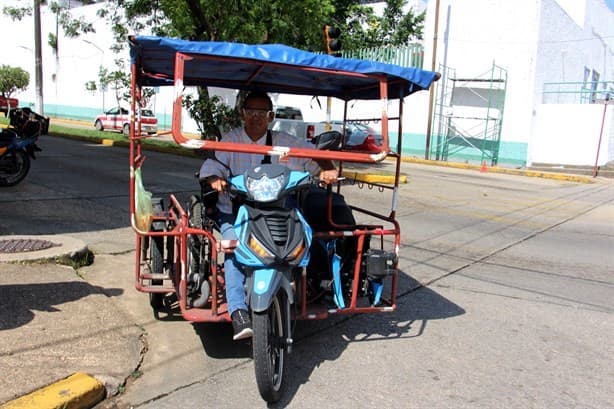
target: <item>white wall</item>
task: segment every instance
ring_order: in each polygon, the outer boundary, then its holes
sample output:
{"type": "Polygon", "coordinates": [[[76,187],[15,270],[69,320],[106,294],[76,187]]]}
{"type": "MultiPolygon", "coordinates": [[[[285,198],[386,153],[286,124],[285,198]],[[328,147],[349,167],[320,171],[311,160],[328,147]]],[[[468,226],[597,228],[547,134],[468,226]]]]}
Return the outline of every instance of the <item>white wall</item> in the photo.
{"type": "MultiPolygon", "coordinates": [[[[543,163],[590,166],[594,165],[597,157],[597,149],[601,132],[601,126],[604,115],[604,106],[599,104],[542,104],[537,107],[536,114],[535,137],[533,141],[529,161],[531,163],[543,163]]],[[[611,130],[613,125],[614,106],[609,106],[606,114],[599,154],[598,165],[603,165],[610,161],[614,160],[612,148],[613,143],[611,130]]]]}
{"type": "MultiPolygon", "coordinates": [[[[440,5],[437,50],[437,64],[446,62],[447,66],[456,69],[457,78],[480,78],[491,69],[493,63],[506,69],[508,73],[507,94],[502,132],[502,140],[521,142],[528,142],[531,134],[532,97],[534,86],[536,44],[539,16],[539,9],[536,0],[501,1],[497,0],[441,0],[440,5]],[[446,45],[446,28],[449,20],[449,29],[446,45]]],[[[432,58],[435,18],[435,1],[429,1],[425,29],[425,63],[430,65],[432,58]]]]}
{"type": "MultiPolygon", "coordinates": [[[[97,17],[95,12],[105,4],[96,4],[70,10],[74,18],[83,17],[86,21],[93,22],[96,33],[90,33],[74,39],[67,39],[59,29],[59,59],[54,55],[51,48],[47,43],[48,33],[56,33],[55,16],[45,7],[41,7],[41,39],[43,70],[44,104],[62,104],[102,108],[102,95],[86,92],[85,85],[87,81],[98,80],[98,68],[102,65],[109,68],[113,68],[113,60],[117,57],[108,48],[114,42],[105,20],[97,17]]],[[[27,90],[16,95],[21,100],[35,101],[36,95],[34,57],[34,36],[33,17],[27,15],[22,21],[14,21],[0,13],[0,36],[3,40],[0,64],[5,64],[20,67],[30,73],[30,85],[27,90]]],[[[105,104],[108,109],[115,105],[114,97],[110,91],[105,96],[105,104]]],[[[25,4],[9,0],[7,3],[24,5],[25,4]]],[[[126,50],[125,58],[129,58],[126,50]]]]}

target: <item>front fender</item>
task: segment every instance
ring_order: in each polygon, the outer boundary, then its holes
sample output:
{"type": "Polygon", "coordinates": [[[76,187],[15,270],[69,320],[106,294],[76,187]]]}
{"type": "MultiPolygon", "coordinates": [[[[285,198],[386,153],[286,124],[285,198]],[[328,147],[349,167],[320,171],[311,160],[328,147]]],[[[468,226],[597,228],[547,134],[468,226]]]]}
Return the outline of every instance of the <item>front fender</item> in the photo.
{"type": "Polygon", "coordinates": [[[250,309],[255,312],[262,312],[267,310],[278,291],[281,287],[285,292],[291,305],[294,303],[292,287],[290,283],[284,274],[274,269],[265,268],[253,270],[252,287],[250,293],[249,301],[250,309]]]}

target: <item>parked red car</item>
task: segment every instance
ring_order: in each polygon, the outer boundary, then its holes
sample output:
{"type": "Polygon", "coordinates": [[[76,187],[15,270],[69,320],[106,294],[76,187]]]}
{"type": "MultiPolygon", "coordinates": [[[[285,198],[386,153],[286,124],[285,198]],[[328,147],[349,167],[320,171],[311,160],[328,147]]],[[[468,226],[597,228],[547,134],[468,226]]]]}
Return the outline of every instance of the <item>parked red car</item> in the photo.
{"type": "MultiPolygon", "coordinates": [[[[121,131],[125,135],[129,135],[129,129],[130,119],[129,112],[126,108],[115,107],[96,117],[94,124],[95,128],[100,131],[109,130],[121,131]]],[[[157,119],[151,110],[143,109],[140,110],[141,120],[141,132],[149,134],[153,134],[157,133],[158,127],[158,121],[157,119]]]]}
{"type": "Polygon", "coordinates": [[[0,112],[4,113],[5,117],[6,115],[7,117],[9,108],[12,110],[18,108],[18,100],[14,98],[7,98],[1,95],[0,96],[0,112]]]}

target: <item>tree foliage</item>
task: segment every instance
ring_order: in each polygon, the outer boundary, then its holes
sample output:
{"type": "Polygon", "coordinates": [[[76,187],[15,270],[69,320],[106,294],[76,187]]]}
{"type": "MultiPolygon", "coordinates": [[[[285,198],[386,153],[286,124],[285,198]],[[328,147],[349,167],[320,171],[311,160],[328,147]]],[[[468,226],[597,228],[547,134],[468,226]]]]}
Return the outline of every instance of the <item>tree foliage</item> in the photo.
{"type": "Polygon", "coordinates": [[[258,0],[234,0],[223,2],[216,0],[109,0],[115,6],[102,10],[100,15],[110,19],[118,42],[124,43],[129,32],[142,32],[146,27],[154,34],[195,40],[240,42],[249,43],[283,43],[291,46],[316,50],[322,50],[323,46],[322,35],[319,29],[334,10],[333,0],[269,0],[265,2],[258,0]]]}
{"type": "Polygon", "coordinates": [[[334,13],[331,20],[342,29],[343,49],[352,50],[375,47],[403,45],[423,38],[425,12],[417,14],[411,7],[407,12],[404,12],[407,2],[406,0],[395,0],[387,1],[382,16],[377,16],[371,7],[352,0],[336,0],[334,13]]]}
{"type": "Polygon", "coordinates": [[[184,105],[192,118],[196,121],[200,134],[203,139],[220,136],[220,131],[227,131],[239,125],[241,120],[237,111],[222,102],[220,97],[215,95],[210,97],[203,93],[199,93],[198,96],[187,95],[184,100],[184,105]]]}
{"type": "MultiPolygon", "coordinates": [[[[82,18],[74,18],[70,12],[69,7],[58,2],[51,1],[48,6],[50,11],[56,15],[57,26],[62,28],[65,36],[69,38],[74,38],[80,35],[95,32],[92,23],[86,21],[82,18]]],[[[31,6],[28,5],[24,6],[5,6],[1,9],[3,13],[15,21],[21,21],[24,17],[32,15],[33,10],[31,6]]],[[[55,33],[51,32],[48,33],[48,43],[57,55],[58,51],[58,35],[57,31],[55,33]]],[[[24,4],[31,3],[30,1],[20,0],[19,4],[24,4]]],[[[36,0],[35,5],[39,6],[43,1],[36,0]]]]}
{"type": "Polygon", "coordinates": [[[7,65],[2,65],[0,68],[0,93],[3,97],[8,98],[14,93],[16,92],[25,90],[29,84],[29,73],[21,68],[19,67],[14,67],[7,65]]]}
{"type": "MultiPolygon", "coordinates": [[[[280,43],[307,50],[324,51],[325,47],[322,28],[326,24],[337,25],[342,31],[341,40],[345,49],[405,44],[412,39],[421,38],[424,14],[416,16],[411,9],[407,14],[402,13],[407,0],[390,0],[384,14],[381,18],[375,15],[372,8],[364,5],[359,0],[230,0],[226,1],[212,0],[108,0],[111,6],[100,10],[98,16],[107,18],[112,27],[116,42],[112,47],[115,52],[127,47],[129,34],[141,33],[204,41],[225,41],[247,43],[280,43]]],[[[201,88],[198,97],[187,97],[183,103],[197,123],[202,136],[219,135],[220,126],[232,119],[227,107],[219,99],[209,98],[206,88],[201,88]]]]}

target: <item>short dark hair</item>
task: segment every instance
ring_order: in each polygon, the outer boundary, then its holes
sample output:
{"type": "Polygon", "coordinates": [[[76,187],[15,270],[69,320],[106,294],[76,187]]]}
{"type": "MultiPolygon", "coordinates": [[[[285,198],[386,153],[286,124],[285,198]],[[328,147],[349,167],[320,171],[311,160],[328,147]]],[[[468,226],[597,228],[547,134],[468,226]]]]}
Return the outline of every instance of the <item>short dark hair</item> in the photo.
{"type": "Polygon", "coordinates": [[[248,101],[252,99],[266,99],[268,102],[268,109],[272,111],[273,107],[273,104],[271,99],[267,93],[263,91],[256,90],[248,93],[243,102],[243,109],[246,106],[248,101]]]}

